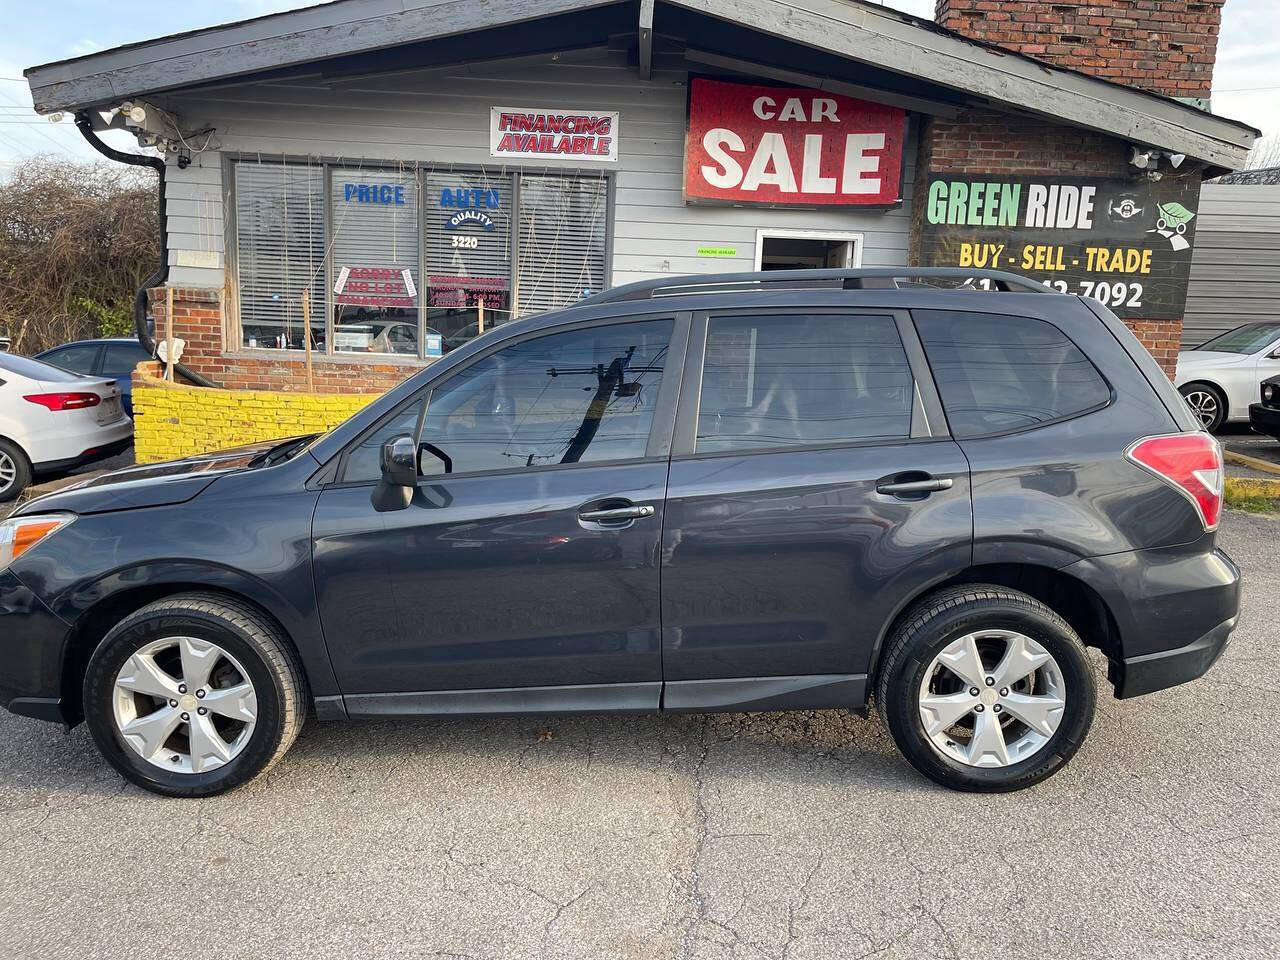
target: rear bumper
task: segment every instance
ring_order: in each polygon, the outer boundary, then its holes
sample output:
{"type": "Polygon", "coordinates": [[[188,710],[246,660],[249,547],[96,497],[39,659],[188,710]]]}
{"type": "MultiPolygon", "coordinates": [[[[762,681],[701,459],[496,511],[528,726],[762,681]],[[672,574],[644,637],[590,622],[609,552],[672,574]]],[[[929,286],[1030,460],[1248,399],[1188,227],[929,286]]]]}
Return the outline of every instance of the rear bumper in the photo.
{"type": "Polygon", "coordinates": [[[101,446],[92,448],[73,457],[41,462],[33,464],[33,470],[37,473],[44,473],[65,471],[113,457],[125,451],[133,442],[132,431],[128,436],[122,439],[112,441],[101,446]]]}
{"type": "Polygon", "coordinates": [[[29,589],[10,572],[4,570],[0,575],[0,705],[15,714],[64,723],[61,700],[61,673],[64,648],[70,628],[44,605],[29,589]]]}
{"type": "Polygon", "coordinates": [[[1259,403],[1254,403],[1249,406],[1249,419],[1251,427],[1254,431],[1280,439],[1280,408],[1266,405],[1259,403]]]}
{"type": "Polygon", "coordinates": [[[1238,620],[1238,615],[1221,623],[1190,644],[1171,650],[1109,662],[1108,678],[1114,685],[1116,699],[1122,699],[1144,695],[1197,679],[1202,676],[1212,667],[1227,645],[1238,620]]]}
{"type": "Polygon", "coordinates": [[[1240,596],[1239,569],[1221,549],[1205,550],[1202,543],[1178,547],[1133,551],[1079,561],[1062,570],[1089,585],[1103,599],[1114,620],[1120,648],[1107,650],[1111,662],[1109,673],[1117,698],[1138,696],[1198,678],[1213,665],[1238,620],[1240,596]]]}

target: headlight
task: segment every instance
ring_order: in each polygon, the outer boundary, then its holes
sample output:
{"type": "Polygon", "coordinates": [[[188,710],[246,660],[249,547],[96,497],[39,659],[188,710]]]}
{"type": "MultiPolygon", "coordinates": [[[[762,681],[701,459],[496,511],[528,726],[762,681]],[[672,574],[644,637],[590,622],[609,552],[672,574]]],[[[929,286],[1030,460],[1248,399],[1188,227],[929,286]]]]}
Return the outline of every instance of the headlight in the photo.
{"type": "Polygon", "coordinates": [[[1268,403],[1274,398],[1275,393],[1274,387],[1270,384],[1265,384],[1262,388],[1262,401],[1268,403]]]}
{"type": "Polygon", "coordinates": [[[11,518],[0,522],[0,570],[5,569],[9,564],[38,543],[74,520],[74,514],[44,514],[11,518]]]}

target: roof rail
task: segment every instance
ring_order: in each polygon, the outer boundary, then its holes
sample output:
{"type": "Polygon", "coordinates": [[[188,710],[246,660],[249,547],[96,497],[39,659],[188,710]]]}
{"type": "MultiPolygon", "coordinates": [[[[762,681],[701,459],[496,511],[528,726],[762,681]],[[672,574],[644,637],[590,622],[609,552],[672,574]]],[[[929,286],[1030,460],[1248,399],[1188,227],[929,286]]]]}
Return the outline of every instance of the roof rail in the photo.
{"type": "Polygon", "coordinates": [[[881,267],[846,269],[810,269],[674,276],[622,285],[585,298],[577,304],[595,304],[657,297],[757,289],[768,287],[836,287],[846,289],[898,289],[900,280],[952,279],[966,281],[961,287],[972,289],[988,289],[976,285],[976,281],[989,281],[991,287],[1003,292],[1018,290],[1023,292],[1052,293],[1051,289],[1032,279],[1004,271],[960,268],[934,268],[881,267]]]}

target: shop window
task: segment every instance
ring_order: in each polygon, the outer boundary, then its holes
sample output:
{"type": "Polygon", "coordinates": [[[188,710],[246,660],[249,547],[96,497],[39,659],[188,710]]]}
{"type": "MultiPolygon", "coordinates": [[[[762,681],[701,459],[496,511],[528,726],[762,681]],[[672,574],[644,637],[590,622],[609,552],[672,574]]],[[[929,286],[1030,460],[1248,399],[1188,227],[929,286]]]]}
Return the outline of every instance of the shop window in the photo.
{"type": "Polygon", "coordinates": [[[446,351],[465,342],[482,330],[511,319],[511,219],[514,177],[477,171],[454,172],[431,172],[423,176],[423,214],[427,281],[425,288],[427,324],[442,334],[446,351]]]}
{"type": "Polygon", "coordinates": [[[1111,388],[1071,339],[1051,323],[1026,317],[1012,317],[981,313],[961,313],[948,310],[922,310],[912,313],[953,433],[962,439],[1013,430],[1067,417],[1100,407],[1111,400],[1111,388]]]}
{"type": "Polygon", "coordinates": [[[713,452],[909,437],[914,380],[892,316],[799,315],[780,317],[714,317],[709,320],[695,450],[713,452]]]}
{"type": "Polygon", "coordinates": [[[562,308],[604,288],[606,277],[606,256],[608,183],[604,177],[549,174],[527,174],[520,177],[517,289],[517,313],[521,315],[562,308]]]}
{"type": "Polygon", "coordinates": [[[332,344],[334,353],[393,354],[417,357],[424,346],[427,353],[440,354],[442,340],[437,331],[419,327],[419,233],[417,187],[415,171],[337,168],[331,171],[332,245],[332,344]]]}
{"type": "MultiPolygon", "coordinates": [[[[645,455],[673,323],[669,320],[654,320],[584,329],[530,339],[505,348],[461,370],[432,392],[422,434],[451,458],[454,474],[563,464],[637,459],[645,455]]],[[[423,469],[442,468],[438,459],[422,462],[423,469]]]]}
{"type": "MultiPolygon", "coordinates": [[[[308,288],[313,299],[323,292],[325,239],[324,168],[320,165],[239,161],[234,166],[236,251],[241,339],[242,346],[303,350],[305,346],[303,291],[308,288]]],[[[323,340],[325,320],[321,307],[311,310],[313,347],[323,340]]]]}

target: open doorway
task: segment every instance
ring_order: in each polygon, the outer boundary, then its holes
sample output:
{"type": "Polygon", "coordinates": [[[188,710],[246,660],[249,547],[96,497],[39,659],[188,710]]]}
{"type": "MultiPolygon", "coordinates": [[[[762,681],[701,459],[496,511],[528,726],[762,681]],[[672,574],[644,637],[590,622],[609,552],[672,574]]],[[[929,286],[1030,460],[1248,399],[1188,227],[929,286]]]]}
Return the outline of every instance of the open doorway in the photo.
{"type": "Polygon", "coordinates": [[[756,254],[756,270],[771,270],[821,268],[843,268],[861,266],[862,235],[857,233],[798,230],[771,230],[761,229],[757,231],[756,254]]]}

